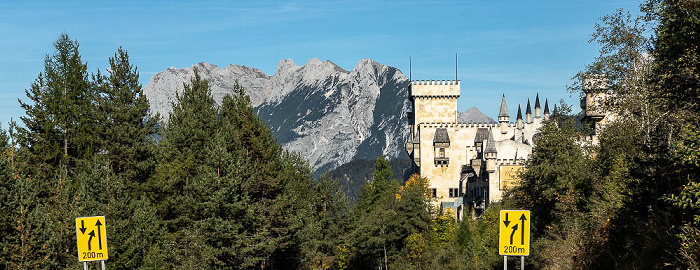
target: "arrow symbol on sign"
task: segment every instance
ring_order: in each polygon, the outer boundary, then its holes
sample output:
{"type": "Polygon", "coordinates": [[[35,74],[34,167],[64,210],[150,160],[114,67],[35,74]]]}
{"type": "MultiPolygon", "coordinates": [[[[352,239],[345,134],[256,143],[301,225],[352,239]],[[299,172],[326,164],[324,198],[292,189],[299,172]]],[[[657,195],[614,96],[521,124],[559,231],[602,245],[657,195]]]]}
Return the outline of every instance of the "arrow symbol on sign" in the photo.
{"type": "Polygon", "coordinates": [[[512,228],[513,230],[510,236],[510,243],[512,246],[513,242],[513,237],[515,233],[518,229],[518,224],[515,224],[512,228]]]}
{"type": "Polygon", "coordinates": [[[505,219],[504,223],[507,228],[510,222],[508,219],[508,212],[506,212],[505,215],[505,219]]]}
{"type": "Polygon", "coordinates": [[[85,233],[86,229],[84,225],[84,220],[81,220],[81,228],[78,229],[81,231],[82,235],[83,234],[85,233]]]}
{"type": "MultiPolygon", "coordinates": [[[[90,235],[90,236],[88,240],[88,250],[91,250],[91,241],[94,236],[95,236],[94,231],[95,230],[91,231],[88,235],[90,235]]],[[[512,234],[511,236],[511,241],[512,239],[512,234]]],[[[517,224],[516,225],[517,227],[517,224]]]]}
{"type": "MultiPolygon", "coordinates": [[[[525,222],[527,219],[523,213],[521,217],[520,216],[521,224],[521,245],[524,245],[524,232],[525,222]]],[[[512,243],[512,236],[511,238],[511,245],[512,243]]]]}
{"type": "Polygon", "coordinates": [[[98,219],[95,225],[96,227],[97,225],[97,236],[99,245],[99,249],[102,250],[101,236],[100,227],[102,225],[99,219],[98,219]]]}

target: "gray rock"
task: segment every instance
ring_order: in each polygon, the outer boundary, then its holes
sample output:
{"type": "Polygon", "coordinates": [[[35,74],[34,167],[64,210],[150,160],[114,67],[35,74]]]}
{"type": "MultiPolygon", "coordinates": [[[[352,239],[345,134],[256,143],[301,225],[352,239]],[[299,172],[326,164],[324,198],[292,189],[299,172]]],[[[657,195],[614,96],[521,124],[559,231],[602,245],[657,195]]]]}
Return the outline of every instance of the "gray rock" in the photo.
{"type": "Polygon", "coordinates": [[[288,150],[301,153],[317,171],[329,170],[355,159],[373,159],[380,155],[390,158],[406,157],[402,145],[408,138],[406,114],[410,106],[408,98],[408,79],[398,69],[380,64],[370,59],[362,59],[352,71],[347,71],[330,62],[313,58],[303,66],[298,66],[291,60],[280,60],[275,75],[269,76],[257,69],[243,66],[231,65],[223,69],[207,63],[200,63],[185,69],[170,68],[154,75],[143,89],[151,104],[151,114],[161,113],[166,123],[176,94],[183,90],[183,83],[188,83],[193,74],[193,68],[197,68],[202,78],[208,80],[216,103],[220,104],[224,96],[231,93],[236,80],[244,87],[260,117],[267,122],[279,142],[288,150]]]}
{"type": "Polygon", "coordinates": [[[484,114],[479,110],[475,107],[472,107],[466,111],[462,112],[458,112],[457,118],[459,123],[495,123],[497,122],[493,119],[484,114]]]}

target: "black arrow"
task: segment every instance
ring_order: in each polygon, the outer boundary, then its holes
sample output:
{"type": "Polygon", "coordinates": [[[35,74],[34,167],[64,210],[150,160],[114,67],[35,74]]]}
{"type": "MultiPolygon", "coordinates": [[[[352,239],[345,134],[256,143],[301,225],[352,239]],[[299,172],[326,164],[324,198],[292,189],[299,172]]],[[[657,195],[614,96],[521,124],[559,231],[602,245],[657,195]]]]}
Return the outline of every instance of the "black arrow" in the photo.
{"type": "Polygon", "coordinates": [[[102,225],[99,219],[98,219],[95,225],[96,227],[97,225],[97,236],[99,245],[99,249],[102,250],[101,235],[100,226],[102,226],[102,225]]]}
{"type": "Polygon", "coordinates": [[[524,232],[525,222],[527,219],[523,213],[521,217],[520,216],[521,224],[521,245],[524,245],[524,232]]]}
{"type": "MultiPolygon", "coordinates": [[[[91,241],[94,236],[95,236],[94,231],[95,230],[91,231],[88,235],[90,235],[89,239],[88,240],[88,250],[91,250],[91,241]]],[[[512,240],[512,235],[511,238],[512,240]]]]}
{"type": "Polygon", "coordinates": [[[510,222],[508,219],[508,212],[506,212],[505,215],[505,221],[503,221],[506,227],[508,227],[508,226],[510,222]]]}
{"type": "Polygon", "coordinates": [[[85,226],[84,225],[84,220],[81,220],[81,228],[78,229],[80,230],[83,235],[86,230],[85,226]]]}
{"type": "Polygon", "coordinates": [[[510,243],[512,246],[513,242],[513,237],[515,233],[518,229],[518,224],[515,224],[512,228],[513,230],[510,236],[510,243]]]}

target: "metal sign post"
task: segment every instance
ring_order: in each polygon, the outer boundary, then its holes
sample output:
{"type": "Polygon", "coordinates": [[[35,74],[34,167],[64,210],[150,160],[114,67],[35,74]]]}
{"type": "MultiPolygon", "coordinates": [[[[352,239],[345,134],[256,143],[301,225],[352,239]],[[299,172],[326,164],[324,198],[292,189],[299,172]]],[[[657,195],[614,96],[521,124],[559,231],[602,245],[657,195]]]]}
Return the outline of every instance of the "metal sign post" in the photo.
{"type": "Polygon", "coordinates": [[[529,256],[530,248],[530,221],[531,219],[529,210],[500,210],[499,229],[499,254],[504,256],[504,270],[507,270],[507,256],[521,256],[521,269],[524,269],[524,257],[529,256]]]}

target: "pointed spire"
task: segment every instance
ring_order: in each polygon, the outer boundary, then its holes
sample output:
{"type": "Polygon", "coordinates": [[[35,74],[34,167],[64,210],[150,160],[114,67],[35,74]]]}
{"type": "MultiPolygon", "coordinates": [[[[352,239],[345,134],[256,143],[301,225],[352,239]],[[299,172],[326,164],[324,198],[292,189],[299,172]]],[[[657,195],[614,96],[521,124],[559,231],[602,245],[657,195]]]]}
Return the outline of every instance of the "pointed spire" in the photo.
{"type": "Polygon", "coordinates": [[[522,116],[520,104],[519,103],[518,107],[517,120],[521,120],[523,119],[522,116]]]}
{"type": "Polygon", "coordinates": [[[495,148],[495,143],[493,133],[491,129],[489,129],[488,134],[488,141],[485,148],[484,153],[488,154],[491,153],[497,153],[496,146],[495,148]]]}
{"type": "Polygon", "coordinates": [[[508,111],[507,108],[505,95],[503,93],[502,101],[499,114],[498,117],[509,117],[508,111]]]}
{"type": "Polygon", "coordinates": [[[552,113],[556,112],[557,110],[557,108],[556,103],[553,108],[552,113]]]}
{"type": "Polygon", "coordinates": [[[549,114],[550,112],[549,113],[548,101],[549,100],[545,99],[544,112],[544,114],[549,114]]]}
{"type": "Polygon", "coordinates": [[[532,112],[530,102],[529,98],[528,98],[526,110],[526,115],[530,114],[531,116],[532,112]]]}
{"type": "Polygon", "coordinates": [[[541,108],[540,105],[539,96],[538,92],[536,95],[535,106],[534,104],[535,109],[541,108]]]}

